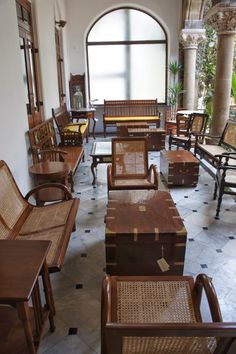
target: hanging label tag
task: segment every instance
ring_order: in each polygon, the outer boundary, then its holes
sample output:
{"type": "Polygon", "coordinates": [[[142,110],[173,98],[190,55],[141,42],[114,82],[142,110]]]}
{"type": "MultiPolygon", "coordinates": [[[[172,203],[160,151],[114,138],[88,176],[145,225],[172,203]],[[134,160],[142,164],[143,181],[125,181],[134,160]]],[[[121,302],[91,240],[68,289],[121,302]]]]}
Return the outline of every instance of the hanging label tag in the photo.
{"type": "Polygon", "coordinates": [[[170,267],[166,260],[165,260],[163,257],[159,259],[158,258],[157,263],[161,271],[164,272],[169,271],[170,267]]]}

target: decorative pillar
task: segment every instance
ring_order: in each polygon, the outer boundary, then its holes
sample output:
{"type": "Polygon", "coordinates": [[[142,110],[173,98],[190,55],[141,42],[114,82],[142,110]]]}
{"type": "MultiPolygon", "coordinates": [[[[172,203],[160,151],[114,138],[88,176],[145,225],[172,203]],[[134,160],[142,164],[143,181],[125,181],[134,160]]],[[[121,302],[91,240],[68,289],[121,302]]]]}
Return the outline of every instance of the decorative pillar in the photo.
{"type": "Polygon", "coordinates": [[[217,135],[221,135],[226,121],[229,117],[229,111],[231,91],[232,69],[233,65],[234,45],[234,36],[236,33],[236,2],[229,2],[225,4],[223,2],[217,4],[207,12],[205,21],[217,31],[218,41],[217,48],[216,67],[215,90],[214,88],[213,105],[212,128],[212,134],[217,135]]]}
{"type": "Polygon", "coordinates": [[[196,57],[198,45],[201,41],[205,40],[205,29],[191,29],[185,28],[187,29],[182,29],[180,36],[180,42],[182,43],[184,51],[184,86],[183,103],[183,107],[190,110],[194,110],[196,108],[195,105],[196,100],[195,99],[195,83],[196,61],[196,57]]]}

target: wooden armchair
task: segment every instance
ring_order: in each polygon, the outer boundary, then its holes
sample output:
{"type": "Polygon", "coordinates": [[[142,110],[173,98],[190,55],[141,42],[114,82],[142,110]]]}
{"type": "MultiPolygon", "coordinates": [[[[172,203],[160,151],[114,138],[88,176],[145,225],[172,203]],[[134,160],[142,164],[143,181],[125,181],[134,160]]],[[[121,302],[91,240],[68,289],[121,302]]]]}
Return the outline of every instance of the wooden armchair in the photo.
{"type": "Polygon", "coordinates": [[[101,327],[101,354],[142,354],[146,353],[158,354],[162,353],[169,354],[207,354],[211,353],[226,354],[235,341],[236,337],[236,323],[224,323],[215,291],[210,279],[205,274],[199,274],[195,280],[189,276],[108,276],[104,278],[102,290],[101,327]],[[203,288],[205,291],[213,322],[202,323],[200,305],[203,288]]]}
{"type": "Polygon", "coordinates": [[[177,150],[180,146],[186,150],[190,150],[191,146],[194,146],[195,142],[195,136],[200,134],[204,134],[207,125],[208,115],[201,113],[193,113],[188,116],[177,114],[176,118],[177,128],[177,134],[173,135],[170,128],[169,143],[169,150],[171,150],[171,146],[173,145],[177,146],[177,150]]]}
{"type": "Polygon", "coordinates": [[[216,199],[218,194],[216,214],[215,218],[218,219],[219,217],[220,209],[222,201],[223,194],[233,195],[236,199],[236,153],[226,152],[220,155],[216,155],[215,158],[219,159],[215,177],[214,199],[216,199]]]}
{"type": "Polygon", "coordinates": [[[88,142],[88,121],[83,119],[83,121],[74,123],[69,111],[67,109],[66,104],[62,105],[64,106],[54,109],[52,107],[52,115],[56,123],[59,132],[62,145],[81,145],[83,142],[84,138],[86,138],[86,142],[88,142]]]}
{"type": "Polygon", "coordinates": [[[148,158],[147,139],[144,137],[139,137],[135,138],[116,138],[112,139],[112,164],[108,165],[107,172],[108,190],[137,189],[158,189],[158,178],[156,166],[152,164],[148,169],[148,158]]]}

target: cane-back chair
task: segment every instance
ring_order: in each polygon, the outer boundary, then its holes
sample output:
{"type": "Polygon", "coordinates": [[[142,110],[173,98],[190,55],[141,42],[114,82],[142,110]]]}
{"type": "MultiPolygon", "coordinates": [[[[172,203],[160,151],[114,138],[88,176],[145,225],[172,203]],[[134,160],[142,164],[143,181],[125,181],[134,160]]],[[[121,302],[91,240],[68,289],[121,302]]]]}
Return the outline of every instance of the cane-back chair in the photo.
{"type": "Polygon", "coordinates": [[[73,122],[73,119],[70,113],[67,109],[66,105],[65,103],[62,107],[56,108],[57,109],[52,108],[52,115],[56,123],[60,136],[62,142],[63,144],[65,140],[71,139],[72,141],[76,139],[80,142],[80,140],[82,144],[84,138],[86,138],[86,142],[88,142],[88,121],[84,119],[83,120],[82,122],[73,122]]]}
{"type": "Polygon", "coordinates": [[[112,138],[112,164],[107,167],[108,191],[112,189],[116,190],[127,189],[158,189],[158,178],[156,166],[152,164],[149,168],[148,165],[148,157],[147,138],[143,137],[131,138],[112,138]]]}
{"type": "Polygon", "coordinates": [[[103,283],[102,291],[101,330],[101,336],[102,354],[192,354],[228,353],[236,338],[236,323],[223,323],[221,312],[215,291],[210,279],[205,274],[199,274],[194,282],[193,277],[185,276],[105,276],[103,283]],[[204,287],[212,318],[212,322],[203,322],[200,309],[201,298],[204,287]]]}
{"type": "Polygon", "coordinates": [[[195,143],[195,136],[199,134],[203,134],[206,130],[208,115],[203,113],[193,113],[188,116],[177,114],[176,118],[177,128],[177,134],[173,136],[170,129],[169,142],[169,150],[171,150],[171,146],[173,145],[177,146],[177,150],[180,146],[186,150],[189,150],[195,143]]]}

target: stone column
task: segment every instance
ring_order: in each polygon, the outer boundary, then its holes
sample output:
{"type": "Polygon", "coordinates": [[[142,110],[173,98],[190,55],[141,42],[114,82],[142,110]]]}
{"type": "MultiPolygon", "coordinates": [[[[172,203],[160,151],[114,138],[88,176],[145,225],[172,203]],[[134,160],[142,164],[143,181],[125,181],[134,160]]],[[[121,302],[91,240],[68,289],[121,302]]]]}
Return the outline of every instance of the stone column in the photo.
{"type": "Polygon", "coordinates": [[[205,29],[186,29],[181,30],[180,41],[183,45],[184,53],[184,84],[183,107],[190,110],[195,109],[195,81],[196,63],[196,59],[198,44],[205,39],[205,29]]]}
{"type": "Polygon", "coordinates": [[[212,128],[212,134],[217,135],[221,135],[226,122],[229,117],[229,112],[231,89],[232,72],[234,48],[234,36],[236,33],[236,3],[230,5],[230,3],[226,4],[220,3],[216,5],[208,11],[205,21],[217,31],[218,41],[217,50],[216,67],[215,90],[214,88],[213,105],[212,128]]]}

